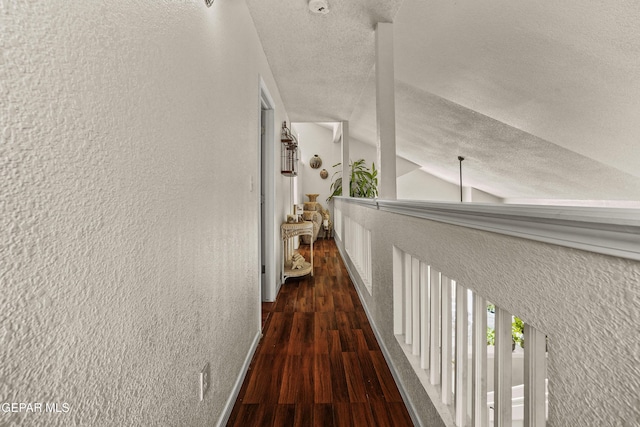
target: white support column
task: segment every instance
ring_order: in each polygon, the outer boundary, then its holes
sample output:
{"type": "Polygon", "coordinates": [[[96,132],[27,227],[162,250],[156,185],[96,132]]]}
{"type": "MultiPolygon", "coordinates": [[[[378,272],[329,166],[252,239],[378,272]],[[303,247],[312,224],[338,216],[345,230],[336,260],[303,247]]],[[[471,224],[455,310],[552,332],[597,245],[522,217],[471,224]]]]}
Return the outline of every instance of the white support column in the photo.
{"type": "Polygon", "coordinates": [[[430,321],[431,325],[430,334],[430,382],[434,385],[440,384],[440,327],[441,323],[440,308],[441,273],[438,272],[432,269],[431,274],[431,306],[430,321]]]}
{"type": "Polygon", "coordinates": [[[468,371],[468,306],[467,289],[457,283],[456,294],[456,344],[455,379],[456,383],[455,390],[455,413],[456,425],[459,427],[466,427],[468,424],[468,397],[467,395],[469,386],[468,371]]]}
{"type": "Polygon", "coordinates": [[[350,169],[349,148],[349,121],[341,121],[342,133],[342,153],[341,157],[342,167],[342,196],[346,197],[350,197],[350,179],[351,173],[350,169]]]}
{"type": "Polygon", "coordinates": [[[429,369],[430,363],[430,330],[431,326],[430,317],[430,296],[431,292],[430,275],[430,266],[423,262],[420,262],[420,305],[421,309],[420,313],[421,321],[421,347],[420,349],[421,369],[429,369]]]}
{"type": "Polygon", "coordinates": [[[546,424],[546,336],[529,325],[525,324],[524,335],[525,343],[524,348],[525,352],[524,367],[524,397],[525,401],[524,424],[525,427],[544,427],[546,424]]]}
{"type": "Polygon", "coordinates": [[[376,101],[377,123],[377,160],[379,171],[379,198],[395,200],[397,196],[396,185],[396,142],[395,119],[395,92],[393,23],[379,23],[376,28],[376,101]]]}
{"type": "Polygon", "coordinates": [[[441,328],[441,367],[442,377],[441,382],[442,402],[448,405],[452,403],[452,388],[453,384],[452,359],[452,303],[451,280],[447,277],[442,275],[441,290],[442,295],[441,302],[441,319],[442,323],[441,328]]]}
{"type": "Polygon", "coordinates": [[[473,293],[473,327],[472,338],[473,342],[472,359],[472,427],[487,427],[487,340],[487,301],[476,293],[473,293]]]}
{"type": "Polygon", "coordinates": [[[420,290],[420,261],[413,256],[411,265],[412,269],[412,282],[411,280],[412,288],[412,300],[413,324],[412,353],[417,356],[420,354],[421,336],[420,304],[421,299],[420,298],[421,291],[420,290]]]}
{"type": "Polygon", "coordinates": [[[495,360],[494,377],[494,427],[512,427],[512,397],[511,382],[512,360],[512,329],[511,331],[512,318],[511,314],[504,310],[496,306],[495,317],[495,352],[494,356],[495,360]]]}

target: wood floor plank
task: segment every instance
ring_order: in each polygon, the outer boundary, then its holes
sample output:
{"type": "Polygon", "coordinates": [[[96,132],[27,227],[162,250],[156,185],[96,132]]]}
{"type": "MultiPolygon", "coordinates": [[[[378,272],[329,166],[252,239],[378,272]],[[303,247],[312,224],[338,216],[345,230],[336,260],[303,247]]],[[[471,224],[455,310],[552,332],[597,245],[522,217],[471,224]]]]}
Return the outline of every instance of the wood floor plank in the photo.
{"type": "Polygon", "coordinates": [[[367,395],[361,368],[358,358],[357,353],[353,352],[343,352],[343,360],[345,376],[347,384],[350,402],[354,403],[357,402],[367,402],[367,395]]]}
{"type": "Polygon", "coordinates": [[[314,424],[314,404],[302,404],[298,403],[300,404],[296,404],[294,421],[293,426],[296,427],[308,427],[314,424]]]}
{"type": "Polygon", "coordinates": [[[263,333],[263,337],[261,343],[260,353],[265,353],[274,354],[279,353],[288,348],[293,320],[294,313],[277,312],[273,312],[270,316],[268,328],[263,333]]]}
{"type": "Polygon", "coordinates": [[[333,427],[334,425],[333,406],[330,404],[315,404],[314,407],[313,427],[333,427]]]}
{"type": "Polygon", "coordinates": [[[368,403],[362,403],[358,402],[351,404],[351,408],[353,423],[354,427],[366,427],[375,426],[375,422],[372,416],[370,407],[368,403]]]}
{"type": "Polygon", "coordinates": [[[402,402],[402,398],[399,392],[396,384],[387,365],[382,352],[378,351],[370,351],[371,359],[373,363],[381,386],[387,402],[402,402]]]}
{"type": "Polygon", "coordinates": [[[297,376],[300,371],[301,365],[301,355],[289,355],[284,356],[285,361],[282,373],[283,381],[279,393],[278,404],[296,404],[300,383],[297,376]]]}
{"type": "Polygon", "coordinates": [[[333,402],[350,402],[349,390],[345,373],[342,351],[333,351],[329,355],[333,402]]]}
{"type": "Polygon", "coordinates": [[[400,402],[389,402],[387,404],[392,422],[393,422],[393,426],[398,427],[413,426],[413,423],[404,403],[400,402]]]}
{"type": "Polygon", "coordinates": [[[331,377],[330,371],[331,367],[330,361],[328,353],[326,354],[321,353],[314,356],[313,376],[314,396],[314,402],[318,404],[323,403],[331,403],[333,400],[331,377]]]}
{"type": "Polygon", "coordinates": [[[362,331],[363,331],[369,350],[380,351],[380,348],[374,333],[369,323],[368,319],[364,310],[356,312],[360,322],[362,331]]]}
{"type": "Polygon", "coordinates": [[[250,420],[254,426],[272,426],[274,421],[275,413],[276,409],[276,405],[266,404],[258,404],[258,410],[255,414],[255,419],[250,420]]]}
{"type": "Polygon", "coordinates": [[[297,373],[298,379],[296,380],[300,383],[297,401],[298,403],[311,404],[315,402],[315,374],[314,370],[315,356],[313,351],[307,351],[302,355],[301,362],[302,360],[300,372],[297,373]]]}
{"type": "Polygon", "coordinates": [[[356,344],[358,359],[362,372],[363,380],[369,401],[385,401],[385,395],[381,385],[380,384],[376,370],[362,330],[358,329],[353,331],[357,345],[356,344]]]}
{"type": "Polygon", "coordinates": [[[345,311],[354,311],[355,309],[352,298],[350,294],[345,292],[336,292],[334,291],[332,295],[333,296],[334,306],[336,312],[345,311]]]}
{"type": "Polygon", "coordinates": [[[331,312],[335,311],[335,307],[332,293],[325,296],[316,296],[315,302],[316,310],[320,312],[331,312]]]}
{"type": "Polygon", "coordinates": [[[341,346],[343,351],[354,352],[356,351],[355,341],[353,335],[349,318],[348,313],[343,311],[336,311],[335,314],[337,327],[340,334],[340,340],[341,346]]]}
{"type": "Polygon", "coordinates": [[[302,280],[300,283],[300,287],[298,291],[298,295],[296,307],[297,311],[306,312],[315,312],[315,292],[313,283],[316,280],[302,280]]]}
{"type": "Polygon", "coordinates": [[[276,301],[276,306],[274,307],[274,311],[287,312],[294,312],[295,310],[297,299],[298,287],[296,282],[292,281],[286,288],[282,286],[276,301]]]}
{"type": "MultiPolygon", "coordinates": [[[[295,404],[284,404],[282,405],[277,405],[274,418],[273,427],[280,426],[290,426],[294,425],[295,417],[295,404]]],[[[247,424],[244,426],[252,426],[252,424],[247,424]]]]}
{"type": "Polygon", "coordinates": [[[314,349],[316,354],[320,353],[324,353],[328,354],[329,350],[329,331],[337,329],[335,318],[335,314],[330,312],[324,313],[315,312],[314,317],[314,349]]]}
{"type": "Polygon", "coordinates": [[[334,406],[333,416],[334,414],[334,422],[336,427],[352,427],[354,426],[351,409],[351,403],[336,403],[332,406],[334,406]]]}
{"type": "MultiPolygon", "coordinates": [[[[248,425],[252,425],[256,421],[258,412],[259,404],[244,404],[240,406],[237,415],[234,420],[232,424],[227,424],[235,427],[244,427],[248,425]]],[[[231,419],[229,422],[231,423],[231,419]]]]}
{"type": "Polygon", "coordinates": [[[380,401],[371,401],[370,404],[372,415],[376,426],[381,427],[391,427],[394,425],[389,412],[388,407],[386,402],[380,401]]]}
{"type": "Polygon", "coordinates": [[[262,403],[277,403],[277,398],[282,380],[282,369],[284,358],[280,357],[274,357],[270,354],[261,354],[256,356],[256,361],[253,368],[247,375],[248,385],[244,396],[241,396],[243,404],[262,403]]]}
{"type": "Polygon", "coordinates": [[[293,320],[289,342],[288,353],[292,355],[300,355],[311,347],[313,346],[314,326],[313,328],[314,320],[314,313],[298,312],[294,312],[293,320]]]}

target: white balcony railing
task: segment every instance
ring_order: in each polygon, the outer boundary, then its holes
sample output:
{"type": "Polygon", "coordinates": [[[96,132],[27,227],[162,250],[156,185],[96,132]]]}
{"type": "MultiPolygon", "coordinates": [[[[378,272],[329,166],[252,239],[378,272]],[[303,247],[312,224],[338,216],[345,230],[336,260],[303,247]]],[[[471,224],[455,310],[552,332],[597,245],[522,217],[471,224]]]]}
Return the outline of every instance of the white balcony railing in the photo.
{"type": "Polygon", "coordinates": [[[416,425],[430,425],[436,412],[445,426],[499,426],[590,425],[637,425],[640,421],[640,380],[637,327],[640,312],[638,288],[640,281],[640,209],[464,204],[354,199],[338,197],[335,201],[336,242],[416,425]],[[511,324],[514,313],[524,321],[525,348],[512,351],[511,324]],[[495,347],[487,346],[487,325],[495,324],[495,347]],[[495,305],[495,316],[486,314],[489,300],[495,305]]]}
{"type": "Polygon", "coordinates": [[[358,222],[347,216],[344,217],[345,231],[344,241],[345,243],[345,248],[351,259],[363,283],[371,295],[372,291],[371,286],[372,281],[371,248],[371,231],[367,229],[358,222]]]}
{"type": "Polygon", "coordinates": [[[547,402],[546,385],[546,343],[542,334],[525,324],[526,351],[515,351],[512,347],[512,315],[495,306],[496,316],[488,322],[488,307],[486,299],[434,269],[427,263],[395,247],[393,251],[393,293],[394,333],[412,367],[428,393],[448,407],[457,426],[485,427],[491,425],[523,426],[527,415],[527,425],[533,427],[545,427],[547,402]],[[496,330],[495,347],[487,344],[488,325],[496,330]]]}
{"type": "Polygon", "coordinates": [[[334,233],[337,238],[340,239],[342,238],[342,220],[343,216],[341,210],[335,206],[334,211],[334,233]]]}

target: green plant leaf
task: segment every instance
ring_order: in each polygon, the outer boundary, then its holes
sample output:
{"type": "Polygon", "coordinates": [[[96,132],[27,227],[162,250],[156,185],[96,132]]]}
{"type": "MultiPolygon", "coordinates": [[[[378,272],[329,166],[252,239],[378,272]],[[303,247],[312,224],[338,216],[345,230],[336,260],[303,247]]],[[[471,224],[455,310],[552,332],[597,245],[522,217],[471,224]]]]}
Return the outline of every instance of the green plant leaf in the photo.
{"type": "MultiPolygon", "coordinates": [[[[373,162],[370,170],[366,165],[364,159],[359,159],[350,163],[351,175],[349,192],[351,197],[375,198],[378,194],[377,185],[377,171],[373,162]]],[[[331,195],[326,199],[329,203],[333,197],[342,195],[342,170],[338,169],[332,176],[332,182],[330,188],[331,195]]],[[[334,168],[340,166],[341,162],[333,165],[334,168]]]]}

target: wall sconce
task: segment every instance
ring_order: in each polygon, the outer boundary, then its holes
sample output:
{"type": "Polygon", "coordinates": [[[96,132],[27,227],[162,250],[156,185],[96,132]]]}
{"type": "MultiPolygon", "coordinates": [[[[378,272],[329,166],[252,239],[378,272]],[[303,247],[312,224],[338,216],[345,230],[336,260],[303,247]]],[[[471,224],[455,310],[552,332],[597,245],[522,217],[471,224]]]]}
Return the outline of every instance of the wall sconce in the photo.
{"type": "Polygon", "coordinates": [[[298,141],[288,128],[285,121],[282,126],[281,135],[281,174],[286,176],[293,177],[298,176],[298,141]]]}
{"type": "Polygon", "coordinates": [[[207,6],[207,7],[211,7],[214,1],[215,0],[205,0],[205,2],[207,6]]]}

